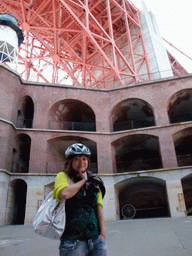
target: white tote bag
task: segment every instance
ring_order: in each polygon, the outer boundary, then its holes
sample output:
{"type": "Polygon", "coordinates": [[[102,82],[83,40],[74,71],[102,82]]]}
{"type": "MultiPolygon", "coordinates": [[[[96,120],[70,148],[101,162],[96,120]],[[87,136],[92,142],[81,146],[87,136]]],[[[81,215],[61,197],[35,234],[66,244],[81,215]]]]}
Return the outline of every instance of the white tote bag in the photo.
{"type": "Polygon", "coordinates": [[[36,233],[49,238],[54,239],[59,239],[62,235],[64,231],[65,225],[65,201],[59,202],[53,197],[52,192],[50,192],[41,205],[36,214],[33,224],[34,229],[36,233]]]}

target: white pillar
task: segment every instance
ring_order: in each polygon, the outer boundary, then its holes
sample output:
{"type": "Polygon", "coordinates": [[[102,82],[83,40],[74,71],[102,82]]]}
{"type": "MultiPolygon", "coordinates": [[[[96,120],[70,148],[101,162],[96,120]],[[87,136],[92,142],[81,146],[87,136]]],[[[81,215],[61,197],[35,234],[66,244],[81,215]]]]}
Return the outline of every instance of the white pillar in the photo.
{"type": "Polygon", "coordinates": [[[115,193],[114,183],[113,176],[101,176],[105,184],[106,190],[106,194],[103,201],[104,205],[104,213],[105,221],[115,221],[117,219],[117,215],[116,212],[117,206],[116,205],[118,201],[116,201],[117,199],[115,193]]]}
{"type": "Polygon", "coordinates": [[[161,35],[159,31],[155,16],[154,16],[152,12],[148,12],[148,10],[144,2],[143,3],[143,10],[140,14],[140,19],[142,28],[143,36],[147,53],[150,69],[150,70],[152,74],[152,79],[157,79],[162,78],[171,77],[174,75],[173,74],[167,53],[167,52],[163,44],[161,35]]]}
{"type": "Polygon", "coordinates": [[[169,204],[171,217],[185,217],[186,215],[186,210],[184,198],[182,186],[181,181],[180,179],[176,180],[168,180],[167,183],[167,191],[169,204]]]}
{"type": "Polygon", "coordinates": [[[32,224],[35,216],[38,209],[42,203],[44,199],[44,186],[40,184],[39,185],[37,181],[37,184],[30,184],[28,187],[27,192],[26,205],[25,220],[25,224],[32,224]],[[39,186],[36,185],[38,184],[39,186]]]}

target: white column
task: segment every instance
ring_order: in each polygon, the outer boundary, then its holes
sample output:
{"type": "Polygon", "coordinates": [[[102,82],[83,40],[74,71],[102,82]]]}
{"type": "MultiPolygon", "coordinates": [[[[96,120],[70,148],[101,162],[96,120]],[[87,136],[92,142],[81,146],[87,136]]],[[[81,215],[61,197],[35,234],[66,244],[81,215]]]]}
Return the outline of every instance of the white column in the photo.
{"type": "Polygon", "coordinates": [[[173,74],[167,53],[162,41],[162,37],[161,37],[155,17],[152,12],[148,12],[148,10],[144,2],[143,3],[143,10],[140,14],[140,18],[145,45],[148,57],[149,64],[152,75],[152,79],[157,79],[162,78],[171,77],[174,75],[173,74]]]}
{"type": "Polygon", "coordinates": [[[171,217],[185,217],[186,215],[186,210],[185,203],[184,199],[182,186],[181,181],[180,179],[176,180],[168,180],[167,183],[167,191],[169,204],[171,217]]]}
{"type": "Polygon", "coordinates": [[[106,221],[115,221],[117,218],[117,213],[116,215],[117,210],[117,206],[116,205],[118,201],[116,201],[117,199],[115,193],[114,183],[113,176],[101,176],[105,184],[106,190],[106,194],[103,201],[104,205],[103,211],[104,211],[105,222],[106,221]]]}
{"type": "MultiPolygon", "coordinates": [[[[25,224],[32,224],[35,216],[38,209],[42,203],[44,199],[44,186],[38,182],[30,182],[32,183],[28,185],[27,192],[26,205],[25,220],[25,224]]],[[[42,178],[42,184],[43,182],[43,176],[42,178]]]]}

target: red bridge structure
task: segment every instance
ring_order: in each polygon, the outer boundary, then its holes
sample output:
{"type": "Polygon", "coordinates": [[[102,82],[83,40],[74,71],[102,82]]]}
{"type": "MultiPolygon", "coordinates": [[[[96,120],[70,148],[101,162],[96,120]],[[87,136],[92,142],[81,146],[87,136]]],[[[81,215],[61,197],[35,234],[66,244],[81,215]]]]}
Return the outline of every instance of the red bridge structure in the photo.
{"type": "MultiPolygon", "coordinates": [[[[19,50],[18,62],[19,72],[25,80],[40,82],[94,87],[107,88],[135,83],[145,80],[151,80],[150,64],[148,60],[139,14],[139,10],[128,0],[22,0],[1,0],[0,5],[0,13],[8,13],[13,15],[18,21],[23,31],[25,39],[19,50]]],[[[173,56],[169,56],[176,66],[173,56]]]]}

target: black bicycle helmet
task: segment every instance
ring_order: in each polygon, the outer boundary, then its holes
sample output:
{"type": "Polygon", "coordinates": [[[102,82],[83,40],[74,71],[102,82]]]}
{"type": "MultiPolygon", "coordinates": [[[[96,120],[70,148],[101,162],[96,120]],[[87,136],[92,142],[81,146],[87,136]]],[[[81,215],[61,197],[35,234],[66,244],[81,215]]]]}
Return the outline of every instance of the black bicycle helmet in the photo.
{"type": "Polygon", "coordinates": [[[89,157],[91,156],[91,152],[89,148],[84,145],[80,143],[76,143],[74,144],[73,144],[67,148],[66,152],[65,150],[65,155],[66,159],[69,159],[75,157],[77,155],[85,155],[89,157]]]}
{"type": "Polygon", "coordinates": [[[103,181],[97,174],[93,173],[90,171],[88,171],[88,182],[92,182],[93,184],[98,185],[100,189],[102,194],[102,197],[103,199],[106,193],[106,189],[103,181]]]}

